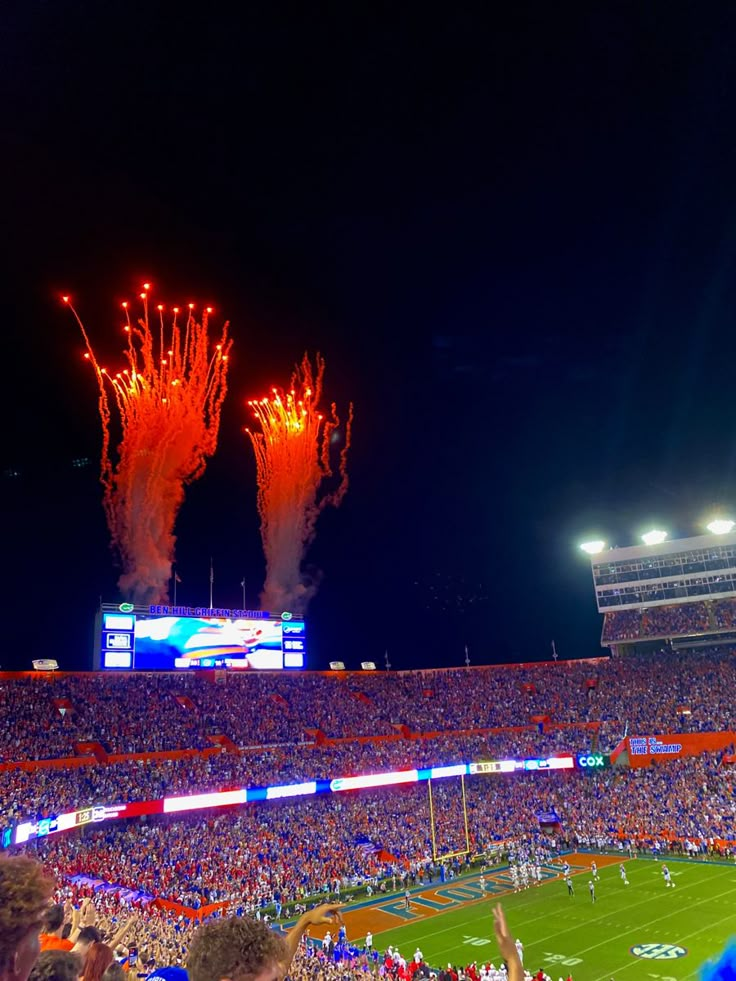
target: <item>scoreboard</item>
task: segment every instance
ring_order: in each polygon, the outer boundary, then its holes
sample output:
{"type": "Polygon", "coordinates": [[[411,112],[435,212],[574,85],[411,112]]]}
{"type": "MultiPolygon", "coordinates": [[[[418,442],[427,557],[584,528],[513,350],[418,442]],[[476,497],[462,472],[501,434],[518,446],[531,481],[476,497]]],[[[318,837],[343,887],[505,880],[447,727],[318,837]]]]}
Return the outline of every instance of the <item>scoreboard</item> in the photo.
{"type": "Polygon", "coordinates": [[[103,670],[158,670],[245,669],[275,670],[304,668],[306,664],[306,625],[304,619],[288,612],[276,615],[260,611],[156,605],[145,607],[124,603],[119,605],[103,604],[98,614],[95,634],[94,667],[103,670]]]}

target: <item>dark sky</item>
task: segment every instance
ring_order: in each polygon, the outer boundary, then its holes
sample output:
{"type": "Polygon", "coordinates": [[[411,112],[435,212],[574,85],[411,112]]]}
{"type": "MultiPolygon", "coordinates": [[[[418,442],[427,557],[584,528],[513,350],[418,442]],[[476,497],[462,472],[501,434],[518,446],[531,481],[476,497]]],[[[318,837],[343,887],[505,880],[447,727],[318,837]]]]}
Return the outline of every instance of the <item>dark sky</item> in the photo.
{"type": "Polygon", "coordinates": [[[80,359],[79,336],[57,295],[71,291],[99,350],[117,352],[119,301],[150,276],[163,300],[211,300],[231,321],[236,346],[218,453],[187,497],[177,528],[182,601],[207,601],[209,555],[214,555],[217,603],[238,605],[243,574],[254,604],[263,578],[252,456],[242,434],[245,399],[284,379],[306,348],[326,355],[326,392],[340,404],[356,403],[350,491],[340,511],[324,514],[309,559],[325,576],[312,610],[312,666],[390,654],[394,667],[460,663],[466,640],[474,662],[542,659],[554,637],[562,657],[599,653],[600,626],[587,565],[573,545],[591,531],[624,545],[654,519],[676,534],[691,534],[713,504],[731,505],[735,463],[733,386],[736,234],[735,9],[717,4],[455,5],[433,19],[426,4],[243,5],[236,15],[216,6],[35,1],[4,10],[0,38],[5,373],[2,390],[5,437],[2,451],[3,667],[26,666],[32,656],[55,656],[65,668],[90,663],[92,617],[100,596],[115,598],[115,577],[95,474],[100,442],[94,382],[80,359]],[[94,468],[73,469],[77,457],[92,457],[94,468]]]}

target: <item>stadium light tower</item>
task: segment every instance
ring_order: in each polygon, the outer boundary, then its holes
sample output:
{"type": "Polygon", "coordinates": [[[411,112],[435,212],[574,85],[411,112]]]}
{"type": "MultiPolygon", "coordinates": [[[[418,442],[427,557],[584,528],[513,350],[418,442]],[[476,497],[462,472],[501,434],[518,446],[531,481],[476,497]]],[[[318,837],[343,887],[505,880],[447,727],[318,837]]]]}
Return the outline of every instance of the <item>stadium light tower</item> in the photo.
{"type": "Polygon", "coordinates": [[[606,545],[605,541],[599,540],[594,540],[582,543],[578,547],[589,555],[596,555],[603,551],[606,545]]]}
{"type": "Polygon", "coordinates": [[[734,527],[736,523],[731,519],[718,518],[711,521],[707,526],[707,530],[716,535],[728,534],[734,527]]]}
{"type": "Polygon", "coordinates": [[[653,529],[641,536],[643,542],[648,546],[660,544],[666,540],[667,536],[667,532],[661,530],[653,529]]]}

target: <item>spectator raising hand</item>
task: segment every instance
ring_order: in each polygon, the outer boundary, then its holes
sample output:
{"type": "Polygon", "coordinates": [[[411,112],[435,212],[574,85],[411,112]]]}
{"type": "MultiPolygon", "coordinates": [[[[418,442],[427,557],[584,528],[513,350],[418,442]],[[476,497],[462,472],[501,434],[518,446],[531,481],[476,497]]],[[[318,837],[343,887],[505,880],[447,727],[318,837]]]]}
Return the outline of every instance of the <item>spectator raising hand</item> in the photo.
{"type": "Polygon", "coordinates": [[[342,925],[344,921],[341,913],[342,905],[327,903],[317,907],[304,913],[286,937],[286,943],[290,964],[305,932],[310,926],[329,925],[342,925]]]}
{"type": "Polygon", "coordinates": [[[510,933],[505,919],[505,915],[501,904],[497,904],[493,909],[494,930],[500,953],[507,965],[508,981],[523,981],[524,975],[522,964],[513,938],[510,933]]]}

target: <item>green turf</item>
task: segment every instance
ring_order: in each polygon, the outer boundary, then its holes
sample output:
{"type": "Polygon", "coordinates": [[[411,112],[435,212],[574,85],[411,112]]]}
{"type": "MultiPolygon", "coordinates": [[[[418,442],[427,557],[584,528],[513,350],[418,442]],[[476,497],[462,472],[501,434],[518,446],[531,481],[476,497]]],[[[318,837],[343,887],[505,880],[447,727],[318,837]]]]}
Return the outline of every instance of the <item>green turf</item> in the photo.
{"type": "MultiPolygon", "coordinates": [[[[431,966],[500,960],[493,937],[490,905],[501,899],[512,933],[524,943],[524,966],[534,972],[541,967],[555,980],[572,973],[575,981],[618,981],[623,974],[624,981],[680,981],[697,977],[702,963],[720,952],[729,938],[736,935],[736,866],[674,860],[668,862],[676,887],[665,888],[658,861],[639,859],[626,863],[630,885],[626,888],[620,880],[618,865],[599,869],[600,881],[596,883],[596,903],[592,905],[588,892],[588,872],[574,875],[575,897],[569,897],[563,881],[554,880],[518,893],[498,894],[478,903],[465,905],[426,919],[375,935],[375,944],[383,951],[391,943],[409,960],[418,945],[431,966]],[[633,956],[629,949],[640,944],[670,945],[687,949],[687,955],[676,957],[660,948],[658,959],[633,956]]],[[[461,881],[477,881],[476,874],[461,881]]]]}

